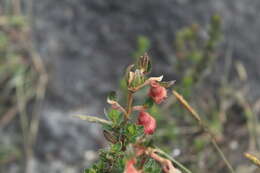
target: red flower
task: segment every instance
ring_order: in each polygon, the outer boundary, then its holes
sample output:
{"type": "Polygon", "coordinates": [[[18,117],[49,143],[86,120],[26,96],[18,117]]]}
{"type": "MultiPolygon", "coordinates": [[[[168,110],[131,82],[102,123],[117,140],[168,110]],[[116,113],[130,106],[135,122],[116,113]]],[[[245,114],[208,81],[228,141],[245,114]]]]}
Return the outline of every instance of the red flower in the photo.
{"type": "Polygon", "coordinates": [[[144,133],[147,134],[153,134],[156,128],[156,121],[149,113],[142,111],[141,111],[138,116],[138,123],[139,125],[143,125],[144,127],[144,133]]]}
{"type": "Polygon", "coordinates": [[[150,83],[151,87],[148,95],[153,99],[155,103],[160,104],[167,96],[167,92],[166,88],[162,87],[160,84],[155,81],[151,81],[150,83]]]}
{"type": "Polygon", "coordinates": [[[136,161],[135,159],[130,159],[132,160],[127,161],[125,168],[124,173],[140,173],[134,166],[134,165],[136,161]]]}

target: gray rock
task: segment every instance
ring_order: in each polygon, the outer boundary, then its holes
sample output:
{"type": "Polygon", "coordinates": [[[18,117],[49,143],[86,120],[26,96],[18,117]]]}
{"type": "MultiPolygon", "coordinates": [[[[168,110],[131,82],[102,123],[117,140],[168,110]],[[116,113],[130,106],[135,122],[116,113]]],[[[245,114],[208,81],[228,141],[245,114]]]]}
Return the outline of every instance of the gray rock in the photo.
{"type": "MultiPolygon", "coordinates": [[[[223,27],[225,34],[225,39],[223,44],[232,50],[234,58],[242,61],[246,65],[253,88],[259,85],[260,66],[260,59],[256,56],[260,55],[259,42],[259,28],[260,24],[259,15],[260,1],[256,0],[247,1],[241,0],[234,1],[220,0],[147,0],[134,0],[130,1],[114,0],[61,0],[57,1],[49,0],[35,0],[33,8],[33,22],[34,40],[37,48],[47,65],[50,78],[50,83],[44,108],[42,112],[40,130],[36,148],[37,154],[37,159],[44,159],[47,163],[54,158],[59,163],[47,172],[56,172],[63,169],[66,164],[72,164],[82,160],[84,151],[90,149],[97,150],[95,138],[100,129],[93,126],[69,117],[70,112],[77,109],[84,110],[88,114],[102,114],[105,103],[105,96],[108,91],[117,88],[117,82],[122,73],[123,68],[132,61],[131,56],[136,47],[136,38],[140,35],[144,35],[151,39],[152,47],[150,52],[155,62],[155,75],[159,72],[166,73],[168,78],[173,78],[174,74],[171,74],[173,51],[174,32],[185,26],[197,22],[205,27],[211,15],[217,12],[223,17],[223,27]]],[[[260,93],[254,89],[251,94],[258,98],[260,93]]],[[[219,67],[218,75],[222,76],[221,65],[222,59],[219,67]]],[[[38,165],[49,165],[41,161],[38,165]]],[[[223,53],[227,50],[223,46],[223,53]]]]}

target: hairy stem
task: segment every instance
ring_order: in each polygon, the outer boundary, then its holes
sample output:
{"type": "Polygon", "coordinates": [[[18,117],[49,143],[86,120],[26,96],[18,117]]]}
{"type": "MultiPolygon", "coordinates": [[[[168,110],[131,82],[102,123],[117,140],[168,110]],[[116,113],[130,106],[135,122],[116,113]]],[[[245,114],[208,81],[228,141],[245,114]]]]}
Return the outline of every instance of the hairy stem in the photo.
{"type": "Polygon", "coordinates": [[[127,105],[127,110],[126,119],[129,119],[130,114],[131,116],[132,110],[133,96],[133,92],[131,91],[128,92],[127,105]]]}

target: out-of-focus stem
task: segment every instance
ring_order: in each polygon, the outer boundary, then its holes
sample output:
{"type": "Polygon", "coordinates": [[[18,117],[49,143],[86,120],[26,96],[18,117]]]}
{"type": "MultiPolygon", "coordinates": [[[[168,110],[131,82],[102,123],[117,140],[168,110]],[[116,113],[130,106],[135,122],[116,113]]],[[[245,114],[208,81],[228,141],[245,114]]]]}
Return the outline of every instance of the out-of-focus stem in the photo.
{"type": "Polygon", "coordinates": [[[257,157],[253,155],[248,153],[244,153],[244,156],[257,166],[260,168],[260,161],[257,157]]]}

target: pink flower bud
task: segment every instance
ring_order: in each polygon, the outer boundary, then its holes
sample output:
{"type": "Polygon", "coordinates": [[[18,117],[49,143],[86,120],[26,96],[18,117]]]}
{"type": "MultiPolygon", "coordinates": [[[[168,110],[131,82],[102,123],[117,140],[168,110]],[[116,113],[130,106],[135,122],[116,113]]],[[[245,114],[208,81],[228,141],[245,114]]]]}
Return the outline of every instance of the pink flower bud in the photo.
{"type": "Polygon", "coordinates": [[[136,161],[135,159],[130,159],[132,160],[127,161],[125,168],[124,173],[139,173],[141,172],[137,170],[134,166],[134,165],[136,161]]]}
{"type": "Polygon", "coordinates": [[[152,118],[150,122],[150,123],[145,126],[144,127],[144,133],[147,134],[153,134],[156,128],[156,122],[154,118],[152,118]]]}
{"type": "Polygon", "coordinates": [[[165,88],[155,81],[151,81],[150,83],[151,87],[148,95],[153,99],[155,103],[160,104],[167,96],[167,92],[166,88],[165,88]]]}
{"type": "Polygon", "coordinates": [[[156,128],[156,121],[149,113],[142,111],[141,111],[138,116],[138,123],[139,125],[143,125],[144,127],[144,133],[147,134],[153,134],[156,128]]]}

